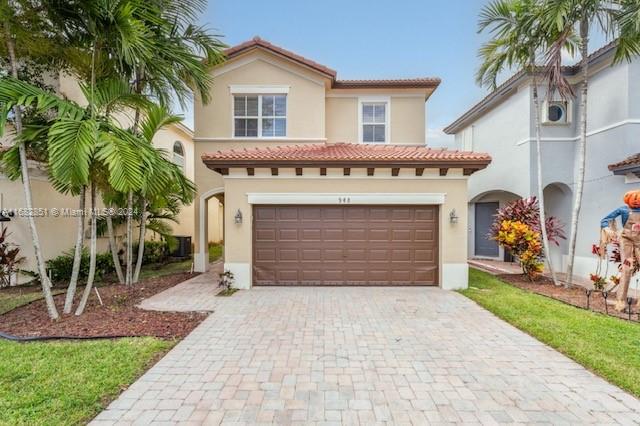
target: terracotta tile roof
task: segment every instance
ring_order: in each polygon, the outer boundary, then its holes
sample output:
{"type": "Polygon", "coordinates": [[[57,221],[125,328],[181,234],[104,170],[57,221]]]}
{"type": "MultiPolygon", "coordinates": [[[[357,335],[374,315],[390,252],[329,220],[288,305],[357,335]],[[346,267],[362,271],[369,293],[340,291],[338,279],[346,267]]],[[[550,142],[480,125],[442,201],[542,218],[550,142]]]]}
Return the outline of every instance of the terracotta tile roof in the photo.
{"type": "Polygon", "coordinates": [[[332,78],[336,77],[336,71],[328,67],[290,51],[273,44],[256,36],[252,39],[227,49],[225,51],[227,58],[231,58],[249,50],[260,47],[270,51],[311,68],[332,78]]]}
{"type": "Polygon", "coordinates": [[[640,153],[632,155],[623,160],[619,162],[608,165],[608,169],[611,171],[615,171],[623,169],[640,168],[640,153]]]}
{"type": "Polygon", "coordinates": [[[344,89],[351,88],[435,88],[442,82],[439,78],[428,77],[405,79],[377,79],[355,80],[336,80],[337,74],[335,70],[288,50],[273,44],[256,36],[252,39],[227,49],[225,51],[227,58],[232,58],[250,50],[257,48],[263,48],[297,63],[310,68],[330,78],[332,84],[332,88],[340,88],[344,89]]]}
{"type": "Polygon", "coordinates": [[[326,144],[310,144],[257,148],[232,149],[210,153],[202,155],[202,161],[211,168],[254,167],[319,167],[323,166],[348,167],[386,167],[465,168],[477,170],[484,168],[491,162],[491,157],[485,153],[468,152],[440,149],[433,149],[422,146],[392,145],[380,145],[341,143],[326,144]]]}
{"type": "MultiPolygon", "coordinates": [[[[471,122],[488,108],[500,101],[502,97],[509,96],[514,91],[519,80],[531,74],[521,69],[497,87],[469,109],[453,122],[444,128],[444,132],[448,134],[453,134],[464,128],[467,124],[471,122]]],[[[614,51],[617,45],[617,40],[611,42],[596,50],[588,56],[588,62],[592,64],[599,60],[608,53],[614,51]]],[[[563,66],[562,71],[569,76],[575,75],[579,73],[581,69],[580,64],[570,66],[563,66]]],[[[542,71],[541,66],[538,71],[542,71]]]]}
{"type": "Polygon", "coordinates": [[[403,88],[401,87],[410,88],[420,88],[424,87],[435,88],[441,83],[441,79],[430,77],[421,77],[423,78],[399,79],[393,79],[373,80],[369,79],[365,80],[336,80],[332,87],[337,89],[344,88],[381,88],[386,87],[403,88]]]}

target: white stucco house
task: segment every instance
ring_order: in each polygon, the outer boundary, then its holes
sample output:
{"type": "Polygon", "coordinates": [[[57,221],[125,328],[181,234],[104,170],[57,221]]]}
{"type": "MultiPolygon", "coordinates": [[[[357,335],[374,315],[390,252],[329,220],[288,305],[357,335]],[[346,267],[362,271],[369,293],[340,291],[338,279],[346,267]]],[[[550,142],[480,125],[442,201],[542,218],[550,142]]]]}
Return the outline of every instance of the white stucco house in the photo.
{"type": "MultiPolygon", "coordinates": [[[[531,75],[521,71],[510,78],[444,129],[446,133],[455,135],[456,144],[463,149],[490,153],[493,159],[493,166],[474,174],[469,180],[468,253],[470,258],[505,259],[505,252],[486,236],[493,216],[498,207],[517,198],[537,195],[537,181],[535,127],[531,75]]],[[[622,197],[625,192],[640,186],[640,181],[624,159],[640,152],[640,59],[612,65],[616,43],[610,43],[589,56],[590,75],[588,105],[587,154],[584,193],[577,243],[575,273],[584,277],[595,270],[595,259],[591,254],[591,244],[598,241],[600,219],[613,209],[622,205],[622,197]]],[[[558,217],[564,224],[568,236],[577,171],[576,158],[579,136],[580,101],[579,94],[580,65],[564,68],[576,94],[576,98],[564,100],[556,96],[547,96],[544,85],[538,88],[544,100],[541,105],[542,131],[542,176],[547,213],[558,217]]],[[[569,241],[564,241],[560,247],[552,247],[551,256],[557,266],[566,266],[569,241]]]]}

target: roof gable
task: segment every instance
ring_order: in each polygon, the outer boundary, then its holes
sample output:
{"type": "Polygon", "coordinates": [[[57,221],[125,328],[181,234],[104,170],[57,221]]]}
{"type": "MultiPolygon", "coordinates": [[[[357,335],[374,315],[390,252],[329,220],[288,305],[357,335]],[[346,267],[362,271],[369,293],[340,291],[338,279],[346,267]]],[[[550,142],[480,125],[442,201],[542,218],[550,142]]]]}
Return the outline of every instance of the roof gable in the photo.
{"type": "MultiPolygon", "coordinates": [[[[408,89],[414,88],[425,89],[429,89],[430,93],[438,87],[441,82],[440,78],[432,77],[426,77],[399,79],[372,79],[350,80],[338,80],[336,71],[329,67],[318,63],[310,59],[271,43],[256,36],[252,39],[235,46],[229,48],[225,50],[225,54],[228,60],[240,57],[250,52],[261,49],[281,58],[296,64],[317,73],[330,80],[330,87],[334,89],[408,89]]],[[[224,62],[221,66],[225,66],[224,62]]]]}

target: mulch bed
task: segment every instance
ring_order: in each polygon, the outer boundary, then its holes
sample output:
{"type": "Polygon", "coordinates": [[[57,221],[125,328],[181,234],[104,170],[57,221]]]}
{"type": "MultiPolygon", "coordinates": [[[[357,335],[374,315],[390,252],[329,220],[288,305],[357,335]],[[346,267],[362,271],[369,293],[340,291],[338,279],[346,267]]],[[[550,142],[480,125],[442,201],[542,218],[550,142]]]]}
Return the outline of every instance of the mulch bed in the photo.
{"type": "MultiPolygon", "coordinates": [[[[555,299],[574,306],[585,309],[587,308],[587,299],[584,287],[577,286],[568,288],[562,285],[556,286],[550,278],[544,277],[538,277],[533,283],[523,274],[500,274],[496,277],[516,287],[555,299]]],[[[606,314],[605,301],[601,293],[593,292],[590,299],[589,306],[590,310],[601,313],[606,314]]],[[[615,311],[612,305],[609,305],[608,310],[609,315],[625,319],[628,319],[628,314],[615,311]]],[[[639,316],[635,313],[635,306],[631,305],[634,312],[632,316],[632,320],[637,321],[639,316]]],[[[609,301],[615,301],[615,294],[611,294],[607,297],[609,301]]]]}
{"type": "MultiPolygon", "coordinates": [[[[88,337],[123,336],[153,336],[163,338],[183,338],[207,317],[206,313],[163,312],[142,310],[136,307],[142,300],[171,287],[195,275],[187,273],[178,273],[141,281],[132,287],[121,285],[111,285],[97,288],[104,304],[100,305],[96,295],[93,290],[84,313],[80,317],[73,314],[63,315],[56,321],[49,320],[44,300],[39,300],[17,308],[0,316],[0,332],[22,337],[45,336],[88,337]]],[[[60,314],[64,303],[65,294],[54,296],[60,314]]],[[[75,308],[84,288],[77,289],[75,308]]]]}

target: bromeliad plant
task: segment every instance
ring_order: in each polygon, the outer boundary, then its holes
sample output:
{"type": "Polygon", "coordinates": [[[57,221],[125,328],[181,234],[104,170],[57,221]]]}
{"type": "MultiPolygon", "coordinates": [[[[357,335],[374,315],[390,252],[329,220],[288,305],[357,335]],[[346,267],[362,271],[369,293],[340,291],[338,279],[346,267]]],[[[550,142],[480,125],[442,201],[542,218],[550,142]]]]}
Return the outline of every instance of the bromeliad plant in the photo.
{"type": "MultiPolygon", "coordinates": [[[[541,236],[541,229],[538,200],[535,196],[515,201],[498,210],[489,236],[518,258],[524,274],[532,280],[542,273],[544,254],[541,236]]],[[[555,217],[547,216],[545,221],[549,241],[558,245],[560,240],[565,238],[561,223],[555,217]]]]}

